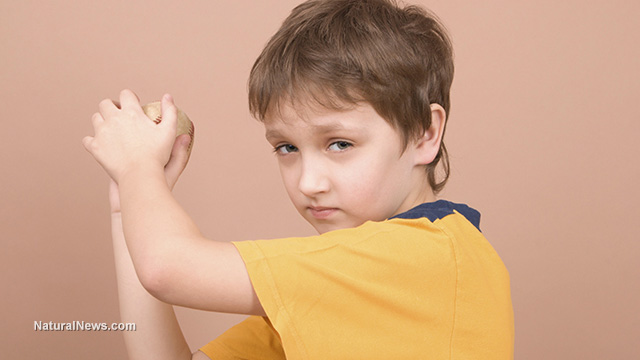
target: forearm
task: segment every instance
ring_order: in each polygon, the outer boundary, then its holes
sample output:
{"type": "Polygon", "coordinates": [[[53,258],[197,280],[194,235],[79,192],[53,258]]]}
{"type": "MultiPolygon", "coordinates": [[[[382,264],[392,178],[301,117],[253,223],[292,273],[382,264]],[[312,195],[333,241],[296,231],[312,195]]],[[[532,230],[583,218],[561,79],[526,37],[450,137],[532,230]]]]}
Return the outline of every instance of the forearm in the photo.
{"type": "Polygon", "coordinates": [[[173,197],[160,169],[151,169],[138,169],[122,177],[118,185],[120,193],[120,201],[125,239],[140,282],[149,293],[158,299],[167,303],[203,310],[258,315],[265,314],[254,291],[244,263],[239,253],[232,243],[208,240],[203,237],[192,220],[173,197]]]}
{"type": "Polygon", "coordinates": [[[139,277],[145,288],[153,295],[170,303],[168,299],[161,297],[167,292],[171,292],[172,285],[171,280],[180,280],[179,269],[184,269],[190,256],[205,240],[191,219],[174,198],[164,178],[162,169],[142,168],[128,174],[119,184],[124,233],[130,254],[139,277]]]}
{"type": "Polygon", "coordinates": [[[123,332],[129,358],[133,360],[140,359],[172,359],[191,359],[191,353],[179,326],[172,306],[156,299],[145,290],[138,279],[126,245],[122,227],[121,217],[120,213],[113,213],[112,218],[112,232],[118,287],[121,321],[136,324],[136,331],[123,332]]]}

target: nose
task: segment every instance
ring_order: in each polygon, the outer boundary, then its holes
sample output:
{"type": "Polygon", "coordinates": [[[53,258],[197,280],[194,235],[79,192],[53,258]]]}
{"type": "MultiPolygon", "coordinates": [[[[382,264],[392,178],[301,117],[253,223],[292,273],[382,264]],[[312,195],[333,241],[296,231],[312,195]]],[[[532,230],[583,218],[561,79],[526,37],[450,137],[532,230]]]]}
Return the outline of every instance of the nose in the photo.
{"type": "Polygon", "coordinates": [[[302,159],[299,179],[298,188],[305,196],[312,197],[318,194],[328,192],[330,188],[330,179],[328,169],[325,163],[311,157],[307,157],[302,159]]]}

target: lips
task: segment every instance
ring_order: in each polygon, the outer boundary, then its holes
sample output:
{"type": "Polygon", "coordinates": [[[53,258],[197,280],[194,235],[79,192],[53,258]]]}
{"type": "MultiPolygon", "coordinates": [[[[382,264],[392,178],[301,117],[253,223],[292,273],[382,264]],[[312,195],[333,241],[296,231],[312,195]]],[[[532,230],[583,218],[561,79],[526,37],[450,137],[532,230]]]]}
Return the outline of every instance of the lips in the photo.
{"type": "Polygon", "coordinates": [[[326,219],[338,211],[338,209],[336,208],[322,207],[308,207],[308,209],[312,216],[317,219],[326,219]]]}

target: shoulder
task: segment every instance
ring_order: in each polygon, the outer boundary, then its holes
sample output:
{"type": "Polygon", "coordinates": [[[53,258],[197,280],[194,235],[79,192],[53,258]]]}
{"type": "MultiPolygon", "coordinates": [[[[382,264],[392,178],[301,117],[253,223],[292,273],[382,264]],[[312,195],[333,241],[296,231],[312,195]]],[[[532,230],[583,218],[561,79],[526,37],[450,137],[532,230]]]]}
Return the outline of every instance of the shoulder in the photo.
{"type": "Polygon", "coordinates": [[[249,247],[272,248],[282,248],[283,251],[292,252],[303,252],[313,248],[314,252],[318,247],[323,248],[329,248],[339,244],[365,243],[373,240],[388,239],[410,233],[424,234],[430,231],[437,231],[437,228],[429,225],[431,222],[425,218],[417,218],[415,219],[392,219],[381,221],[368,221],[358,227],[335,230],[318,235],[299,237],[290,237],[275,239],[269,239],[248,241],[232,242],[239,248],[249,247]]]}

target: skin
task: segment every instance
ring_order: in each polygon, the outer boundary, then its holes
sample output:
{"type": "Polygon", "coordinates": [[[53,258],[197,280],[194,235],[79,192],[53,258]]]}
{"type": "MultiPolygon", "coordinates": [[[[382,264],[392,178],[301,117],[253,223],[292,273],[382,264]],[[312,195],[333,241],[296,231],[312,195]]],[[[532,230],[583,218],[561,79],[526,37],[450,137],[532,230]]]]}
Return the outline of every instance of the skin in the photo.
{"type": "MultiPolygon", "coordinates": [[[[254,291],[242,259],[234,246],[228,242],[207,240],[170,193],[188,160],[188,137],[176,137],[177,115],[172,97],[166,94],[162,100],[162,123],[156,124],[143,114],[138,97],[131,90],[122,90],[118,102],[103,100],[92,118],[95,134],[84,138],[82,143],[112,179],[110,193],[114,247],[119,288],[122,322],[136,322],[140,331],[125,337],[130,359],[207,359],[200,351],[190,354],[170,304],[211,311],[265,316],[264,311],[254,291]]],[[[438,151],[445,120],[444,110],[438,105],[432,105],[432,126],[421,138],[411,142],[403,152],[399,134],[367,104],[341,112],[284,108],[279,116],[270,117],[265,123],[267,138],[276,150],[285,187],[296,208],[320,233],[359,225],[368,220],[381,220],[435,198],[426,180],[424,165],[432,161],[438,151]]]]}
{"type": "MultiPolygon", "coordinates": [[[[109,196],[111,211],[112,236],[119,298],[119,308],[122,321],[136,324],[139,331],[124,332],[123,335],[130,359],[142,359],[146,358],[161,359],[187,359],[191,358],[191,352],[183,336],[172,306],[155,298],[144,288],[139,280],[133,265],[125,240],[122,223],[119,192],[117,184],[111,179],[109,190],[109,196]]],[[[171,158],[165,168],[165,177],[168,185],[172,189],[188,162],[189,156],[189,145],[191,140],[188,134],[177,137],[171,154],[171,158]]]]}
{"type": "Polygon", "coordinates": [[[362,104],[344,111],[332,111],[311,108],[296,109],[289,105],[283,106],[276,116],[268,116],[265,122],[266,137],[277,155],[281,174],[287,192],[298,212],[320,233],[345,228],[355,227],[369,220],[380,221],[408,210],[422,203],[434,201],[435,197],[426,179],[424,166],[433,160],[439,146],[440,137],[430,132],[404,149],[401,135],[368,104],[362,104]]]}

